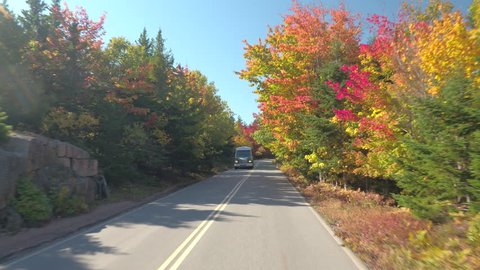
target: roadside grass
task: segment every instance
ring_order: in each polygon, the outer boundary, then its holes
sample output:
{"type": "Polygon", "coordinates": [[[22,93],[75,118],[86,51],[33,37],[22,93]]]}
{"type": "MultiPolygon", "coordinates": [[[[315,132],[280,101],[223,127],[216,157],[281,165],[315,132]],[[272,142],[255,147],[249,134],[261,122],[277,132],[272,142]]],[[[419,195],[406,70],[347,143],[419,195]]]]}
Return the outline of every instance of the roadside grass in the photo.
{"type": "Polygon", "coordinates": [[[309,184],[294,168],[280,167],[289,179],[331,226],[335,232],[366,264],[371,269],[480,269],[480,213],[476,216],[466,213],[453,216],[450,221],[442,224],[434,224],[428,221],[416,218],[408,209],[396,207],[393,201],[378,194],[353,190],[345,190],[326,183],[315,183],[309,184]]]}
{"type": "Polygon", "coordinates": [[[151,196],[164,192],[168,190],[191,184],[205,179],[228,169],[228,166],[224,165],[218,165],[209,171],[181,174],[177,172],[166,172],[159,178],[154,178],[136,179],[135,181],[125,182],[109,187],[110,191],[110,196],[106,199],[95,202],[98,204],[104,204],[125,201],[140,201],[151,196]]]}
{"type": "Polygon", "coordinates": [[[101,204],[106,203],[110,203],[124,201],[140,201],[146,198],[166,191],[166,190],[191,184],[202,180],[209,177],[211,174],[190,173],[190,174],[183,176],[173,175],[169,175],[169,177],[161,180],[150,179],[146,179],[139,181],[121,183],[110,187],[110,195],[107,200],[100,201],[101,204]]]}
{"type": "Polygon", "coordinates": [[[138,183],[124,183],[118,186],[114,186],[110,188],[110,196],[106,199],[102,201],[97,201],[101,204],[106,203],[111,203],[123,201],[139,201],[145,198],[166,190],[170,186],[166,183],[162,183],[155,185],[150,184],[142,182],[138,183]]]}

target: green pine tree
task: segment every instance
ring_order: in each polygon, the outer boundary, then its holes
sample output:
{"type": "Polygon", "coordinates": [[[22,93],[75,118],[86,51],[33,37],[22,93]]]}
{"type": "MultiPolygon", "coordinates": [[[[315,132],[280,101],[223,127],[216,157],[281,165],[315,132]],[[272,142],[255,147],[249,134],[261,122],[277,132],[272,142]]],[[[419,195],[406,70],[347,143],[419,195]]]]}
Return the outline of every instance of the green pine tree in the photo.
{"type": "Polygon", "coordinates": [[[478,130],[472,134],[470,144],[471,148],[470,155],[470,166],[469,168],[471,172],[471,177],[467,180],[469,185],[469,191],[472,195],[472,210],[476,212],[480,212],[480,131],[478,130]]]}
{"type": "Polygon", "coordinates": [[[402,169],[397,176],[398,186],[403,189],[400,195],[395,196],[400,205],[411,208],[417,216],[439,222],[448,218],[448,213],[456,210],[460,203],[466,203],[474,212],[480,200],[480,178],[479,169],[480,153],[479,149],[480,141],[480,110],[480,94],[470,81],[460,76],[450,81],[443,89],[438,96],[424,98],[418,101],[413,108],[415,133],[404,139],[406,158],[400,162],[402,169]]]}
{"type": "Polygon", "coordinates": [[[44,42],[47,36],[48,31],[47,18],[46,12],[48,7],[43,0],[27,0],[27,2],[29,9],[22,11],[22,16],[20,17],[20,21],[22,25],[29,37],[40,42],[44,42]]]}
{"type": "Polygon", "coordinates": [[[151,39],[149,38],[148,37],[147,33],[146,28],[144,28],[137,41],[136,41],[138,45],[142,46],[144,51],[145,56],[148,57],[152,55],[153,45],[153,43],[151,39]]]}

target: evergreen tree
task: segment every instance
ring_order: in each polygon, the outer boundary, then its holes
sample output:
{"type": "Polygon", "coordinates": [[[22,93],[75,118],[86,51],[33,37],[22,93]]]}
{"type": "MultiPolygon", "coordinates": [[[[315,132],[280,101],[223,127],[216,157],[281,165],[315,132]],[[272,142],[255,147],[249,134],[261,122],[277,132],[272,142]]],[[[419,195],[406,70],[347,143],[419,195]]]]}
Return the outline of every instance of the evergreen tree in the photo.
{"type": "Polygon", "coordinates": [[[1,4],[0,5],[3,6],[4,9],[10,13],[11,13],[11,10],[9,9],[8,0],[3,0],[1,4]]]}
{"type": "Polygon", "coordinates": [[[47,6],[43,0],[27,0],[27,2],[29,9],[22,11],[22,16],[20,17],[20,21],[24,29],[29,37],[42,43],[44,42],[47,36],[48,32],[47,16],[44,14],[47,10],[47,6]]]}
{"type": "Polygon", "coordinates": [[[144,53],[146,57],[150,57],[152,54],[153,47],[153,43],[151,39],[147,37],[149,36],[147,34],[146,28],[144,28],[138,40],[137,39],[137,44],[143,47],[144,53]]]}
{"type": "Polygon", "coordinates": [[[416,215],[439,222],[448,218],[448,212],[455,210],[459,203],[465,203],[474,211],[478,211],[478,205],[480,201],[479,153],[480,137],[480,94],[471,81],[460,76],[451,80],[441,91],[438,96],[431,96],[419,99],[413,108],[415,133],[404,139],[406,158],[399,161],[402,168],[397,177],[399,187],[403,189],[401,194],[396,196],[400,205],[411,208],[416,215]]]}
{"type": "Polygon", "coordinates": [[[60,0],[53,0],[52,3],[49,8],[50,14],[49,12],[48,18],[49,32],[52,33],[58,28],[61,22],[60,22],[59,18],[54,14],[58,14],[58,11],[62,10],[61,9],[60,0]]]}
{"type": "Polygon", "coordinates": [[[153,46],[153,59],[152,59],[154,67],[154,79],[158,90],[165,90],[167,82],[167,72],[173,68],[174,60],[171,52],[167,51],[165,47],[165,41],[163,38],[161,30],[159,30],[155,39],[153,46]]]}
{"type": "Polygon", "coordinates": [[[17,21],[7,10],[0,6],[0,46],[0,105],[6,112],[9,116],[8,122],[16,126],[21,123],[23,126],[30,127],[35,126],[42,114],[41,109],[44,105],[42,98],[43,89],[41,84],[34,78],[29,70],[29,65],[28,60],[22,54],[28,41],[28,38],[17,21]]]}
{"type": "MultiPolygon", "coordinates": [[[[476,212],[480,212],[480,131],[478,130],[473,132],[469,139],[471,139],[470,144],[471,151],[470,152],[470,164],[469,168],[471,172],[471,177],[467,181],[469,185],[468,190],[472,195],[472,210],[476,212]]],[[[477,104],[477,108],[479,108],[480,104],[477,104]]]]}

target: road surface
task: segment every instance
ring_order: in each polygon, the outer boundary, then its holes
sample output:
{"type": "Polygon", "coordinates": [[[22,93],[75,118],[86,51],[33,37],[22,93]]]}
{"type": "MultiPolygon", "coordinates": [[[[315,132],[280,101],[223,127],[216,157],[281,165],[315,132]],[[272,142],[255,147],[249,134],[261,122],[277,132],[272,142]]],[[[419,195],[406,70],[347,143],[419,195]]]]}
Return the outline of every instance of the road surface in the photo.
{"type": "Polygon", "coordinates": [[[362,266],[349,251],[342,247],[326,228],[324,223],[305,202],[303,198],[291,185],[270,160],[259,160],[254,170],[230,170],[179,191],[108,221],[42,248],[15,260],[0,265],[0,269],[151,269],[155,270],[166,269],[296,269],[358,269],[362,266]]]}

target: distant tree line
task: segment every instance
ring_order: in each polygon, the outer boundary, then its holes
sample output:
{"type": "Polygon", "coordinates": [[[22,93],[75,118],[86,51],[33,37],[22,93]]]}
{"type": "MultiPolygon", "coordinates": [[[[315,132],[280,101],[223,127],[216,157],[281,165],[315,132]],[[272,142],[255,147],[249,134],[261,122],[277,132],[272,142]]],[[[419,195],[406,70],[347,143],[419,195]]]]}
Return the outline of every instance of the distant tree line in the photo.
{"type": "Polygon", "coordinates": [[[154,178],[166,171],[182,173],[208,170],[231,159],[234,144],[233,138],[236,134],[234,116],[224,101],[217,95],[215,86],[202,73],[174,64],[174,57],[165,47],[161,31],[154,38],[150,38],[145,28],[136,41],[132,42],[121,37],[113,38],[106,44],[102,42],[104,17],[96,21],[89,19],[87,12],[81,8],[74,10],[60,4],[60,0],[53,0],[50,5],[41,0],[27,0],[28,8],[16,17],[9,11],[7,4],[0,5],[0,108],[5,112],[0,115],[0,138],[6,134],[9,124],[15,129],[36,132],[76,144],[90,151],[99,161],[104,173],[111,183],[154,178]]]}
{"type": "Polygon", "coordinates": [[[233,139],[236,146],[248,146],[252,148],[253,155],[257,158],[273,158],[273,154],[269,150],[269,149],[258,143],[253,136],[255,132],[259,130],[260,126],[258,115],[254,114],[254,121],[249,124],[244,123],[241,118],[238,118],[235,123],[236,134],[233,139]]]}

